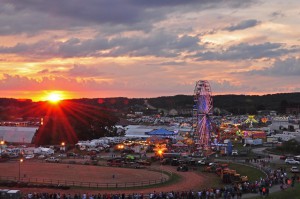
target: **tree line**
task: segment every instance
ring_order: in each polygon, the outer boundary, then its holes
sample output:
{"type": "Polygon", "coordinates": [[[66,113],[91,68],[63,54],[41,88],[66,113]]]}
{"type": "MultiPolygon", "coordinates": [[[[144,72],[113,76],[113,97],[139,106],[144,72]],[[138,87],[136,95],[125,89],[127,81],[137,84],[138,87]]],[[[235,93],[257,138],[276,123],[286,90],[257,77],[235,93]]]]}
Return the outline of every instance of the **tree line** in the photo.
{"type": "MultiPolygon", "coordinates": [[[[87,140],[107,136],[116,135],[116,130],[115,126],[119,120],[129,113],[137,111],[142,111],[147,114],[157,114],[158,109],[174,109],[178,110],[183,109],[192,109],[194,105],[194,96],[190,95],[178,95],[174,96],[166,96],[154,98],[127,98],[123,97],[117,98],[99,98],[89,99],[85,98],[69,100],[65,100],[56,105],[45,102],[33,102],[30,100],[22,100],[7,98],[0,98],[0,121],[14,121],[22,119],[27,121],[33,118],[43,118],[44,123],[39,129],[35,137],[35,143],[39,145],[50,144],[57,144],[63,141],[71,143],[75,143],[79,140],[87,140]],[[153,107],[150,111],[148,107],[149,103],[153,107]],[[147,100],[147,106],[145,103],[147,100]]],[[[300,93],[284,93],[282,94],[276,94],[259,96],[257,95],[219,95],[213,96],[213,104],[220,109],[235,114],[256,114],[258,110],[274,110],[280,113],[285,113],[286,108],[291,107],[299,107],[300,103],[300,93]]]]}

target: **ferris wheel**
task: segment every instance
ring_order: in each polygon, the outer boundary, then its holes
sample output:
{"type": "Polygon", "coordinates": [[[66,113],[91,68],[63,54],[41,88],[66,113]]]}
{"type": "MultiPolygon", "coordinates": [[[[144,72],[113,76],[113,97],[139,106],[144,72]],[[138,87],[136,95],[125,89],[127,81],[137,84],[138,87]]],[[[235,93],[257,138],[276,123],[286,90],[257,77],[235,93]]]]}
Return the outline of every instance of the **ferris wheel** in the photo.
{"type": "Polygon", "coordinates": [[[205,80],[200,80],[196,82],[196,84],[194,92],[194,100],[195,104],[193,112],[194,112],[194,125],[195,132],[194,134],[196,141],[204,151],[210,148],[211,144],[211,132],[212,130],[210,117],[212,114],[213,106],[213,102],[211,92],[211,88],[209,82],[205,80]]]}

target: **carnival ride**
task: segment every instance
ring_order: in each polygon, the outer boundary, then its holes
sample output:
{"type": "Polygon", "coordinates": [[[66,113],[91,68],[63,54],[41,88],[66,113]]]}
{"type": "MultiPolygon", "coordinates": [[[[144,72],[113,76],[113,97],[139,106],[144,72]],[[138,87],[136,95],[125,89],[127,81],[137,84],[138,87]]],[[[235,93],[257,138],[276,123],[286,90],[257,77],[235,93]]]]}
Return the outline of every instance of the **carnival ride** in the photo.
{"type": "Polygon", "coordinates": [[[199,147],[204,151],[208,151],[211,147],[211,136],[212,128],[210,116],[212,115],[213,106],[213,102],[211,92],[211,88],[207,80],[200,80],[195,83],[196,84],[194,92],[194,100],[195,104],[193,112],[193,120],[194,124],[193,125],[195,133],[194,132],[195,143],[199,144],[199,147]]]}
{"type": "Polygon", "coordinates": [[[268,122],[268,118],[266,117],[262,117],[261,120],[262,123],[266,124],[268,122]]]}
{"type": "Polygon", "coordinates": [[[248,124],[249,124],[249,128],[252,128],[253,127],[253,123],[257,123],[259,122],[255,119],[255,115],[249,115],[247,119],[246,121],[245,119],[245,123],[248,124]]]}

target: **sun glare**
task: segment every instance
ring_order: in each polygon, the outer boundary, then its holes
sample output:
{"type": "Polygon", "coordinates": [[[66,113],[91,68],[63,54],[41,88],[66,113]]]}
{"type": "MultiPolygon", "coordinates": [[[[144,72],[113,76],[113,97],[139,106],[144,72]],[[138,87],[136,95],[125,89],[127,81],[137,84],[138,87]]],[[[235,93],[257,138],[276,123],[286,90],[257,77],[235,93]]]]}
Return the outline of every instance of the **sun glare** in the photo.
{"type": "Polygon", "coordinates": [[[47,97],[47,101],[49,101],[51,103],[55,104],[62,100],[63,99],[61,94],[57,93],[50,93],[47,97]]]}

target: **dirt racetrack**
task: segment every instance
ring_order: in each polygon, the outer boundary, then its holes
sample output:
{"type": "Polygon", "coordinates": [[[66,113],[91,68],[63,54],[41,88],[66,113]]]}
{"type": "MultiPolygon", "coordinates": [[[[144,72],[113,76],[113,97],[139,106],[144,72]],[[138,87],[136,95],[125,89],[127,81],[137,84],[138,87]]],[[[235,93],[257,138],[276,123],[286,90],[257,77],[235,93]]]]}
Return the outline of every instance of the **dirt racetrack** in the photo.
{"type": "MultiPolygon", "coordinates": [[[[22,162],[20,166],[18,162],[9,162],[0,164],[1,176],[14,176],[18,179],[19,171],[19,165],[20,167],[20,174],[21,178],[25,177],[35,179],[33,178],[46,179],[61,180],[89,182],[106,183],[138,182],[143,181],[161,179],[161,172],[150,171],[143,169],[128,168],[108,167],[93,166],[89,165],[71,164],[47,163],[28,161],[28,162],[22,162]]],[[[163,177],[167,178],[167,175],[163,174],[163,177]]]]}
{"type": "MultiPolygon", "coordinates": [[[[24,162],[19,165],[19,162],[12,162],[0,163],[1,176],[13,176],[18,177],[20,167],[20,176],[24,178],[24,175],[29,178],[60,179],[58,180],[93,182],[105,183],[112,182],[116,183],[129,182],[135,182],[161,178],[162,173],[160,172],[150,171],[146,169],[137,169],[125,168],[107,167],[84,165],[77,165],[50,163],[33,162],[27,161],[29,162],[24,162]]],[[[207,183],[208,177],[192,171],[186,172],[177,172],[176,167],[166,166],[161,167],[159,166],[151,166],[157,169],[161,169],[171,172],[176,173],[181,176],[181,180],[175,184],[160,186],[153,188],[140,188],[121,190],[100,190],[84,188],[83,189],[77,188],[72,188],[69,190],[42,189],[34,188],[14,188],[19,189],[24,193],[30,192],[69,193],[71,194],[87,192],[91,194],[102,193],[134,193],[132,192],[148,193],[154,191],[183,191],[196,190],[203,186],[207,183]]]]}

